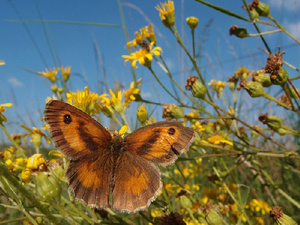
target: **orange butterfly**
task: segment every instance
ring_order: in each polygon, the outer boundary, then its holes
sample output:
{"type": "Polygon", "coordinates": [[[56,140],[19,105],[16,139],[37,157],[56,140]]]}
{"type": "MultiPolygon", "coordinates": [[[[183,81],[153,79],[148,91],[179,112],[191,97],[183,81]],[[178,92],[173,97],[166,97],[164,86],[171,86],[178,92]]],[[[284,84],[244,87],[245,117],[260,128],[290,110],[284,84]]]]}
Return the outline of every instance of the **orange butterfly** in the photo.
{"type": "Polygon", "coordinates": [[[78,109],[66,103],[60,101],[52,100],[46,104],[44,115],[46,121],[50,126],[51,135],[57,147],[67,156],[71,158],[65,175],[69,183],[69,188],[74,192],[76,199],[81,200],[88,205],[93,207],[102,208],[109,207],[118,211],[124,211],[131,213],[145,209],[151,202],[155,200],[162,187],[160,172],[155,163],[162,165],[168,165],[174,162],[179,154],[183,152],[190,146],[194,139],[196,133],[194,129],[185,127],[179,122],[160,122],[149,125],[136,130],[124,138],[114,132],[110,132],[90,116],[78,109]]]}

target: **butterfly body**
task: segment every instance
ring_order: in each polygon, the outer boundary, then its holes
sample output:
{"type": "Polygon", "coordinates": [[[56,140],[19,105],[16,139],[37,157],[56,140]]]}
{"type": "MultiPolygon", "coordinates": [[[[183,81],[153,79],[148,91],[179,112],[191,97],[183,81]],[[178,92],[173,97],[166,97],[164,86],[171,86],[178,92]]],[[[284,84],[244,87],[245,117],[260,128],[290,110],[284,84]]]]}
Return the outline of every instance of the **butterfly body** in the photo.
{"type": "Polygon", "coordinates": [[[123,139],[121,136],[114,132],[110,132],[90,116],[78,109],[64,102],[54,100],[47,103],[45,110],[45,120],[50,126],[51,135],[56,147],[60,149],[65,155],[71,159],[67,169],[65,175],[69,183],[69,187],[74,193],[76,198],[93,207],[102,208],[109,207],[118,211],[125,211],[131,213],[144,209],[156,198],[162,186],[159,170],[155,164],[164,165],[168,165],[174,162],[179,154],[185,151],[191,144],[196,133],[193,129],[185,127],[179,122],[160,122],[143,127],[134,131],[123,139]]]}

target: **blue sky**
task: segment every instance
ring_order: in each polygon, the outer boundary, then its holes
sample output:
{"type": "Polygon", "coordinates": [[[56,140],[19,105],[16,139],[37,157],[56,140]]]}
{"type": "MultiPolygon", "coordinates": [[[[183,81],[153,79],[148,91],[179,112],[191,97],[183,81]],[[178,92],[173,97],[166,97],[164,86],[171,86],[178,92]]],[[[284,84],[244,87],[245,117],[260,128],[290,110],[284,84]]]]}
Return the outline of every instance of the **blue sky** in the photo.
{"type": "MultiPolygon", "coordinates": [[[[63,66],[72,66],[71,80],[69,87],[71,91],[82,90],[88,85],[91,91],[99,90],[100,81],[104,80],[99,60],[95,55],[95,42],[102,54],[109,85],[113,86],[114,81],[118,81],[127,88],[132,80],[130,64],[124,65],[124,61],[120,56],[129,54],[124,47],[126,43],[123,29],[118,27],[98,26],[56,23],[27,23],[17,22],[12,20],[56,20],[90,22],[121,25],[121,19],[117,1],[111,0],[72,1],[50,0],[9,1],[5,0],[1,2],[0,17],[0,59],[5,61],[6,65],[0,67],[1,80],[0,85],[0,103],[12,102],[15,106],[5,112],[13,129],[20,130],[19,126],[22,122],[28,126],[41,126],[40,120],[43,110],[46,98],[52,95],[48,80],[26,71],[21,68],[36,71],[44,71],[48,67],[52,68],[58,65],[51,52],[55,49],[63,66]],[[36,44],[45,60],[39,55],[36,44]],[[50,39],[51,47],[47,44],[50,39]],[[35,45],[30,37],[32,35],[35,45]]],[[[253,70],[262,68],[266,62],[266,56],[259,48],[265,49],[260,38],[253,38],[239,39],[228,34],[229,27],[235,25],[248,28],[248,33],[253,33],[254,29],[252,25],[217,12],[195,1],[189,0],[175,0],[176,25],[187,47],[191,49],[191,37],[189,28],[185,25],[185,18],[189,16],[195,16],[199,18],[199,24],[196,30],[196,39],[205,40],[201,45],[201,70],[207,82],[213,79],[226,81],[228,77],[232,75],[237,68],[244,66],[253,70]],[[203,28],[212,21],[205,34],[203,28]]],[[[183,87],[189,74],[190,65],[180,63],[185,56],[170,33],[162,24],[155,7],[160,1],[155,0],[147,1],[134,0],[130,1],[121,1],[130,39],[134,39],[134,32],[153,22],[158,41],[157,45],[163,48],[163,57],[170,67],[174,77],[183,87]]],[[[281,1],[277,0],[265,0],[270,4],[273,17],[275,18],[298,38],[300,38],[299,12],[300,4],[298,0],[281,1]]],[[[287,36],[281,33],[266,37],[273,51],[279,46],[287,52],[283,59],[299,68],[299,46],[287,36]]],[[[144,78],[143,97],[151,101],[153,93],[153,86],[157,90],[155,98],[167,103],[169,99],[148,71],[140,65],[136,71],[137,78],[144,78]]],[[[241,9],[242,1],[232,0],[221,1],[213,0],[206,0],[247,17],[246,13],[241,9]]],[[[164,73],[158,67],[154,67],[162,82],[170,83],[164,73]]],[[[260,26],[262,30],[273,30],[269,27],[260,26]]],[[[293,71],[289,74],[293,77],[300,75],[293,71]]],[[[159,116],[162,109],[157,109],[159,116]]]]}

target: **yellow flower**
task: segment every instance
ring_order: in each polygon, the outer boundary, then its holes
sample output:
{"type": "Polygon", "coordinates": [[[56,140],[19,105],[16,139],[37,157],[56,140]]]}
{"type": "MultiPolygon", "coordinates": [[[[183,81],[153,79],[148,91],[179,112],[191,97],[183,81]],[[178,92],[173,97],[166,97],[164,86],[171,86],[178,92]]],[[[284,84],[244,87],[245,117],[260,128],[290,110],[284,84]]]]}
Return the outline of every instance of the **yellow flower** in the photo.
{"type": "Polygon", "coordinates": [[[8,169],[13,169],[14,166],[12,160],[11,159],[7,159],[5,162],[7,166],[8,169]]]}
{"type": "Polygon", "coordinates": [[[125,101],[124,99],[125,107],[129,107],[129,105],[132,101],[136,100],[136,95],[140,93],[140,90],[138,89],[138,85],[142,84],[141,83],[139,79],[137,82],[132,82],[129,89],[125,91],[124,90],[124,95],[125,101]]]}
{"type": "Polygon", "coordinates": [[[205,225],[205,223],[200,223],[200,222],[196,220],[196,223],[194,223],[194,221],[190,218],[185,219],[187,218],[185,218],[183,219],[186,225],[205,225]]]}
{"type": "Polygon", "coordinates": [[[140,106],[139,107],[137,111],[137,118],[139,121],[140,122],[143,124],[146,122],[147,118],[147,112],[145,108],[145,104],[144,103],[140,106]]]}
{"type": "Polygon", "coordinates": [[[205,129],[200,123],[199,121],[196,122],[190,127],[196,130],[198,134],[199,133],[203,133],[203,132],[205,129]]]}
{"type": "Polygon", "coordinates": [[[256,199],[252,199],[248,205],[246,206],[248,209],[249,207],[252,212],[261,212],[262,215],[265,215],[266,211],[268,213],[270,210],[271,209],[267,202],[260,200],[256,199]]]}
{"type": "Polygon", "coordinates": [[[173,192],[174,194],[177,189],[178,191],[179,185],[170,183],[166,183],[168,184],[163,184],[163,188],[164,188],[166,192],[171,193],[173,194],[173,192]]]}
{"type": "Polygon", "coordinates": [[[56,75],[59,69],[60,68],[55,67],[53,71],[51,68],[46,69],[48,68],[44,69],[47,71],[45,72],[39,72],[36,74],[43,76],[47,78],[53,83],[55,83],[56,79],[56,75]]]}
{"type": "Polygon", "coordinates": [[[62,158],[64,158],[64,156],[61,152],[56,150],[53,150],[49,152],[48,155],[50,156],[54,156],[62,158]]]}
{"type": "Polygon", "coordinates": [[[260,225],[264,225],[265,224],[263,218],[259,217],[255,217],[255,220],[256,224],[260,225]]]}
{"type": "Polygon", "coordinates": [[[32,173],[32,170],[28,168],[24,168],[26,169],[22,170],[21,177],[24,181],[26,183],[28,183],[32,173]]]}
{"type": "Polygon", "coordinates": [[[216,91],[217,93],[218,98],[220,93],[221,94],[222,93],[224,88],[226,84],[226,82],[224,82],[220,81],[212,80],[208,83],[208,85],[213,86],[212,91],[216,91]]]}
{"type": "Polygon", "coordinates": [[[140,64],[145,66],[149,68],[151,67],[151,62],[153,58],[152,54],[153,55],[160,56],[162,49],[159,47],[155,47],[152,49],[154,43],[152,41],[149,46],[149,52],[147,49],[143,48],[142,48],[138,51],[130,54],[128,57],[128,55],[124,55],[121,57],[125,59],[125,64],[127,61],[131,62],[133,68],[137,68],[136,64],[137,60],[140,64]]]}
{"type": "Polygon", "coordinates": [[[145,38],[143,30],[141,28],[141,33],[140,35],[138,31],[135,32],[135,39],[131,41],[126,44],[127,47],[133,46],[136,49],[138,45],[140,45],[144,39],[145,38]]]}
{"type": "Polygon", "coordinates": [[[150,43],[153,42],[154,42],[155,45],[156,41],[156,37],[154,32],[153,25],[151,24],[147,25],[149,26],[144,27],[141,29],[141,33],[145,36],[150,43]]]}
{"type": "Polygon", "coordinates": [[[144,123],[147,125],[151,124],[156,123],[156,121],[154,117],[152,116],[144,123]]]}
{"type": "Polygon", "coordinates": [[[159,15],[161,19],[161,20],[165,26],[169,28],[175,24],[175,13],[174,2],[169,0],[169,1],[164,3],[160,3],[160,6],[156,6],[155,8],[159,11],[159,15]]]}
{"type": "Polygon", "coordinates": [[[118,132],[121,137],[125,137],[124,136],[128,128],[128,125],[125,125],[121,127],[119,131],[120,132],[118,132]]]}
{"type": "Polygon", "coordinates": [[[4,162],[5,161],[9,159],[11,159],[11,158],[15,152],[14,148],[12,146],[8,148],[7,148],[2,152],[0,153],[0,157],[3,158],[4,162]]]}
{"type": "Polygon", "coordinates": [[[119,91],[115,94],[111,89],[109,91],[111,95],[111,100],[110,98],[111,105],[115,111],[119,113],[120,114],[124,113],[125,108],[123,107],[122,100],[122,95],[121,91],[119,91]]]}
{"type": "Polygon", "coordinates": [[[112,118],[114,116],[114,112],[112,107],[111,105],[111,101],[109,97],[108,98],[106,93],[105,93],[103,94],[99,97],[100,101],[100,103],[98,105],[102,113],[103,112],[108,118],[112,118]]]}
{"type": "Polygon", "coordinates": [[[249,70],[244,67],[240,67],[242,68],[237,69],[234,74],[235,79],[236,78],[243,79],[248,79],[252,72],[252,71],[249,70]]]}
{"type": "Polygon", "coordinates": [[[63,80],[66,82],[69,78],[71,70],[71,66],[65,67],[61,66],[60,70],[61,68],[62,77],[63,75],[63,80]]]}
{"type": "Polygon", "coordinates": [[[28,127],[24,125],[21,125],[21,127],[22,127],[28,131],[30,132],[23,135],[24,137],[27,136],[31,136],[30,142],[32,142],[35,147],[38,148],[39,148],[41,144],[41,140],[43,136],[44,137],[48,144],[49,142],[50,144],[50,139],[47,137],[43,131],[41,131],[41,128],[39,129],[35,127],[32,128],[34,129],[31,129],[28,127]]]}
{"type": "Polygon", "coordinates": [[[53,95],[51,99],[51,97],[47,97],[46,99],[46,103],[47,103],[52,100],[57,100],[56,96],[53,95]]]}
{"type": "Polygon", "coordinates": [[[0,60],[0,66],[3,65],[5,65],[5,61],[4,60],[0,60]]]}
{"type": "Polygon", "coordinates": [[[91,116],[95,114],[95,113],[99,113],[100,110],[98,106],[97,102],[99,99],[99,98],[98,94],[91,92],[90,92],[88,87],[86,87],[85,86],[84,91],[81,91],[77,90],[77,92],[71,92],[67,93],[67,103],[74,105],[77,108],[90,115],[91,116]]]}
{"type": "Polygon", "coordinates": [[[216,145],[219,145],[221,143],[227,144],[231,146],[233,146],[233,143],[225,139],[220,135],[214,135],[212,136],[207,139],[209,143],[216,145]]]}
{"type": "Polygon", "coordinates": [[[187,18],[186,19],[187,26],[188,24],[191,29],[192,30],[193,30],[197,27],[199,19],[195,17],[192,16],[187,18]]]}
{"type": "Polygon", "coordinates": [[[38,169],[40,165],[44,164],[45,162],[45,160],[42,154],[35,154],[33,155],[29,158],[27,162],[27,166],[25,166],[29,169],[38,169]]]}
{"type": "Polygon", "coordinates": [[[4,103],[6,104],[1,104],[0,107],[0,123],[4,122],[8,122],[7,121],[6,117],[1,113],[5,112],[6,109],[3,107],[12,107],[13,106],[12,103],[4,103]]]}

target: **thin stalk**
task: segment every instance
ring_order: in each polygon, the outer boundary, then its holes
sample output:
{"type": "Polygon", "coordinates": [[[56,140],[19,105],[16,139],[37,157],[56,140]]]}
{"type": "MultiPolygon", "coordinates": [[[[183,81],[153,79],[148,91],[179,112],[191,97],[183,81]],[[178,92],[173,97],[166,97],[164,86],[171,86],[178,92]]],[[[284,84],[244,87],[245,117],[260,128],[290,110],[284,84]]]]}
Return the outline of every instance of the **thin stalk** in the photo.
{"type": "MultiPolygon", "coordinates": [[[[19,182],[10,172],[6,166],[6,165],[1,162],[0,163],[0,175],[4,176],[7,180],[10,183],[25,197],[40,211],[53,223],[56,224],[62,224],[61,221],[54,217],[50,211],[40,203],[36,197],[21,184],[19,182]]],[[[66,224],[66,221],[63,223],[66,224]]]]}

